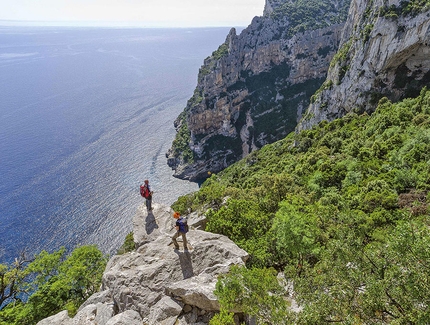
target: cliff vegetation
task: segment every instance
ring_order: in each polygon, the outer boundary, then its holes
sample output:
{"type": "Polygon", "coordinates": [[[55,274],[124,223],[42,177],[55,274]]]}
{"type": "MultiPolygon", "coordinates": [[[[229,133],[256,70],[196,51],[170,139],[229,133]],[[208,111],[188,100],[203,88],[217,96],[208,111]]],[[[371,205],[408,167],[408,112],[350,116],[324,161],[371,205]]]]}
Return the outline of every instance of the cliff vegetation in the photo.
{"type": "Polygon", "coordinates": [[[247,312],[256,317],[258,324],[329,324],[428,324],[430,320],[429,248],[430,242],[430,92],[424,88],[418,97],[394,103],[383,97],[372,115],[351,113],[331,122],[323,121],[309,130],[291,134],[284,139],[264,147],[207,180],[198,192],[179,198],[172,207],[182,212],[189,210],[204,212],[208,219],[206,230],[226,235],[251,255],[246,268],[235,269],[218,281],[217,292],[224,310],[212,324],[230,324],[232,315],[229,311],[246,306],[247,312]],[[259,295],[259,283],[275,277],[270,269],[282,272],[294,286],[294,296],[300,307],[296,312],[279,311],[269,298],[277,295],[278,287],[269,296],[259,295]],[[283,313],[284,321],[279,322],[279,312],[283,313]],[[265,301],[263,312],[257,305],[265,301]],[[262,299],[249,299],[254,293],[262,299]]]}
{"type": "Polygon", "coordinates": [[[424,12],[430,9],[430,0],[413,0],[411,1],[401,1],[399,5],[392,5],[381,8],[380,15],[382,16],[396,18],[399,16],[406,15],[414,16],[422,12],[424,12]]]}
{"type": "Polygon", "coordinates": [[[0,264],[0,325],[32,325],[45,318],[66,309],[70,315],[75,315],[78,309],[91,295],[99,290],[101,283],[102,275],[107,263],[107,258],[94,246],[83,246],[77,248],[67,256],[64,247],[52,253],[43,251],[30,260],[23,254],[11,264],[0,264]]]}
{"type": "Polygon", "coordinates": [[[346,20],[350,3],[349,1],[339,2],[331,2],[316,0],[298,0],[296,1],[287,1],[275,9],[273,11],[269,16],[273,19],[287,19],[288,21],[286,36],[291,37],[296,34],[304,32],[308,30],[313,30],[330,26],[336,24],[342,23],[346,20]]]}

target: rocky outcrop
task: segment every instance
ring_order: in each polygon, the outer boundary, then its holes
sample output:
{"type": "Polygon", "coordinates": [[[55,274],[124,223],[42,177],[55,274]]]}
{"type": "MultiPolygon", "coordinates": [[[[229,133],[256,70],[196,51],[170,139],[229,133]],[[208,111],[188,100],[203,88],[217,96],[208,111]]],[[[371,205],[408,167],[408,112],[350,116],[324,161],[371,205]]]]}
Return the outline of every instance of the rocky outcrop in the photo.
{"type": "Polygon", "coordinates": [[[251,24],[237,36],[235,29],[231,30],[224,43],[205,61],[199,72],[198,83],[193,96],[188,102],[184,111],[174,123],[178,132],[172,147],[167,153],[168,163],[175,171],[174,176],[195,181],[207,178],[210,173],[217,172],[266,144],[281,139],[294,130],[303,111],[308,107],[310,98],[325,80],[330,61],[338,49],[343,25],[350,0],[331,1],[329,4],[322,2],[320,7],[308,3],[282,0],[266,0],[265,16],[254,18],[251,24]],[[300,10],[309,14],[306,18],[300,10]],[[294,15],[300,11],[301,15],[294,15]]]}
{"type": "Polygon", "coordinates": [[[37,325],[51,325],[55,324],[62,325],[71,325],[73,324],[72,321],[68,315],[68,313],[66,310],[57,314],[42,320],[37,323],[37,325]]]}
{"type": "Polygon", "coordinates": [[[327,78],[320,90],[313,96],[310,106],[298,126],[297,130],[307,129],[323,120],[330,121],[351,112],[373,112],[380,98],[385,97],[394,102],[409,97],[416,97],[423,86],[430,86],[430,10],[425,11],[424,2],[421,9],[418,1],[382,0],[354,0],[351,5],[348,19],[345,26],[339,51],[331,63],[327,78]]]}
{"type": "Polygon", "coordinates": [[[167,325],[180,324],[208,324],[209,320],[219,309],[218,301],[213,293],[218,275],[227,272],[232,264],[243,266],[249,255],[225,236],[209,233],[195,229],[203,221],[197,217],[195,221],[190,215],[189,224],[191,229],[187,235],[189,251],[184,251],[178,238],[181,248],[175,251],[170,237],[175,233],[174,226],[173,211],[167,207],[154,204],[154,210],[147,214],[145,207],[140,207],[133,219],[133,229],[136,251],[112,257],[109,262],[103,275],[102,290],[92,296],[83,304],[75,317],[69,318],[66,311],[41,321],[37,325],[69,325],[73,324],[104,325],[163,324],[167,325]]]}

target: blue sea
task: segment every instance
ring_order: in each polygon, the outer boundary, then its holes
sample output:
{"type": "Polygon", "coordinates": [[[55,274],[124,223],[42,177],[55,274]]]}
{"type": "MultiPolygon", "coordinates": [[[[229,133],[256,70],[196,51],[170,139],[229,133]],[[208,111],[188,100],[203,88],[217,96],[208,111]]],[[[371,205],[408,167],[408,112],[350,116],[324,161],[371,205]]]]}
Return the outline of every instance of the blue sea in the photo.
{"type": "Polygon", "coordinates": [[[96,244],[104,253],[113,254],[123,242],[125,235],[132,230],[131,220],[138,206],[144,203],[139,194],[139,184],[148,178],[155,193],[152,201],[170,205],[180,196],[198,189],[197,184],[176,179],[167,165],[165,155],[175,136],[173,121],[184,108],[196,85],[198,70],[204,59],[223,43],[229,28],[189,29],[129,29],[45,27],[0,27],[0,262],[9,261],[24,249],[30,254],[43,250],[52,251],[64,246],[69,249],[86,244],[96,244]]]}

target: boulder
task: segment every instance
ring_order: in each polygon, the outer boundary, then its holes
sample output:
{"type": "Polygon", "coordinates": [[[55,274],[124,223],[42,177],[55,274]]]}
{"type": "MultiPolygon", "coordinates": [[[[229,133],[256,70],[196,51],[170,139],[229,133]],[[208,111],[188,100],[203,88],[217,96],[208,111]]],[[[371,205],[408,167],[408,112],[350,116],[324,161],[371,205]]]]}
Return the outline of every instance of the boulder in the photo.
{"type": "Polygon", "coordinates": [[[90,304],[79,310],[79,311],[72,321],[72,325],[105,325],[114,315],[113,305],[106,304],[100,303],[94,304],[90,304]]]}
{"type": "Polygon", "coordinates": [[[72,319],[68,316],[68,312],[67,311],[63,311],[55,315],[49,317],[38,322],[37,325],[72,325],[72,319]]]}
{"type": "Polygon", "coordinates": [[[106,324],[107,325],[142,325],[142,319],[138,312],[137,312],[133,310],[128,310],[116,315],[109,320],[106,324]]]}
{"type": "Polygon", "coordinates": [[[206,276],[202,274],[201,275],[173,283],[169,286],[167,286],[166,291],[168,294],[174,297],[178,297],[184,304],[195,306],[199,308],[204,310],[219,311],[220,307],[216,297],[213,292],[215,290],[215,286],[216,282],[214,282],[211,276],[206,276]]]}
{"type": "Polygon", "coordinates": [[[107,304],[111,303],[113,307],[112,298],[109,290],[105,290],[103,291],[97,292],[91,296],[82,304],[78,310],[78,312],[80,311],[87,306],[100,303],[107,304]]]}
{"type": "Polygon", "coordinates": [[[166,296],[159,301],[154,306],[151,310],[148,320],[149,324],[171,325],[175,324],[176,320],[183,310],[184,304],[176,300],[166,296]]]}
{"type": "Polygon", "coordinates": [[[37,325],[105,325],[114,315],[113,304],[110,304],[98,302],[99,303],[93,304],[86,303],[80,307],[78,313],[72,318],[69,317],[67,311],[63,311],[55,315],[45,319],[37,323],[37,325]]]}

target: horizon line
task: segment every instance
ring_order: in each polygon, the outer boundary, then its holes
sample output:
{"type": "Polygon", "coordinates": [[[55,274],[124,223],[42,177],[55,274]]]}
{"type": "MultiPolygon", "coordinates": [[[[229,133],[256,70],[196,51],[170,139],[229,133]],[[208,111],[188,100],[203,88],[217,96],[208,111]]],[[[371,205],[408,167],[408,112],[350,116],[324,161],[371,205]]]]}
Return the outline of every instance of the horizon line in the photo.
{"type": "Polygon", "coordinates": [[[3,27],[87,27],[120,28],[191,28],[246,28],[250,23],[245,25],[237,24],[221,24],[195,25],[189,24],[191,25],[178,24],[178,25],[166,23],[154,23],[146,24],[142,22],[128,22],[124,21],[120,22],[110,21],[55,21],[51,20],[47,21],[41,20],[16,20],[0,19],[0,26],[3,27]]]}

